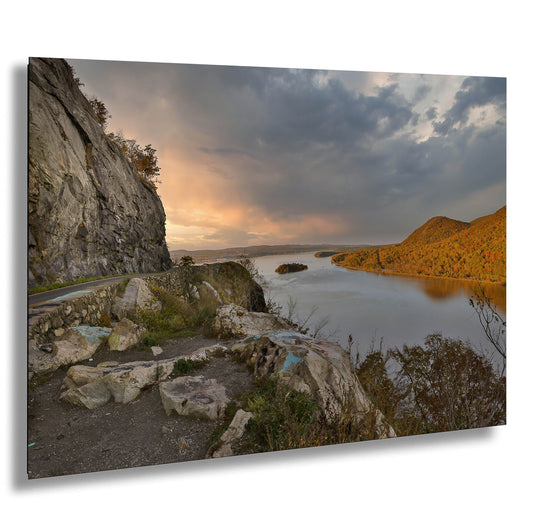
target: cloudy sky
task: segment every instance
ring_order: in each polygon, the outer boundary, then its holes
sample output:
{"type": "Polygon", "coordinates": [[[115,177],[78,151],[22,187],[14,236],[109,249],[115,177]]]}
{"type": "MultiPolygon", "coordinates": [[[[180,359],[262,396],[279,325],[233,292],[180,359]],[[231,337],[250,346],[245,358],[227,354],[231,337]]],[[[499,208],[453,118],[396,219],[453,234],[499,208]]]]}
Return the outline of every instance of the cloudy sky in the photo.
{"type": "Polygon", "coordinates": [[[108,129],[156,148],[161,170],[159,192],[167,214],[167,240],[169,249],[201,249],[262,244],[306,243],[390,243],[400,241],[432,216],[441,215],[467,221],[497,210],[505,204],[506,79],[476,77],[278,69],[76,60],[68,59],[84,84],[85,93],[103,100],[112,115],[108,129]]]}

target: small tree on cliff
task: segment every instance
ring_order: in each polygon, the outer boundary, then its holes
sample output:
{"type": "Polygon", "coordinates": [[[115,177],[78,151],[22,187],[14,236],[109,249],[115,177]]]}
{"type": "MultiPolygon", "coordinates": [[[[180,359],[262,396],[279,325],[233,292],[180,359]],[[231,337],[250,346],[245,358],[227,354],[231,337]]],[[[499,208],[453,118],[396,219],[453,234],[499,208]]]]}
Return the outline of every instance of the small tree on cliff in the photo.
{"type": "Polygon", "coordinates": [[[74,82],[78,87],[85,86],[85,84],[81,82],[80,78],[77,76],[73,66],[67,63],[67,65],[71,74],[72,78],[74,82]]]}
{"type": "MultiPolygon", "coordinates": [[[[158,159],[156,155],[156,151],[151,144],[145,145],[143,149],[134,139],[125,139],[119,130],[119,134],[109,133],[106,136],[117,143],[128,160],[134,165],[137,170],[138,176],[155,190],[157,190],[156,184],[161,182],[158,178],[160,170],[158,163],[158,159]]],[[[109,122],[112,117],[104,103],[95,97],[89,99],[84,95],[90,103],[94,117],[101,127],[105,130],[109,122]]],[[[77,76],[73,67],[67,63],[70,73],[75,84],[79,87],[84,85],[77,76]]]]}
{"type": "Polygon", "coordinates": [[[157,189],[156,183],[160,182],[158,178],[160,169],[158,165],[158,159],[156,155],[156,151],[150,143],[143,148],[137,143],[135,139],[127,139],[119,132],[118,134],[110,133],[107,136],[119,145],[127,159],[134,165],[137,170],[139,177],[151,185],[152,188],[157,189]]]}
{"type": "Polygon", "coordinates": [[[156,150],[149,144],[142,149],[139,145],[135,144],[131,154],[131,160],[136,167],[140,175],[154,186],[158,181],[157,177],[159,176],[160,167],[157,166],[158,159],[156,155],[156,150]]]}
{"type": "Polygon", "coordinates": [[[103,102],[94,97],[89,101],[91,105],[94,115],[101,127],[105,130],[109,122],[109,119],[112,118],[107,108],[103,102]]]}

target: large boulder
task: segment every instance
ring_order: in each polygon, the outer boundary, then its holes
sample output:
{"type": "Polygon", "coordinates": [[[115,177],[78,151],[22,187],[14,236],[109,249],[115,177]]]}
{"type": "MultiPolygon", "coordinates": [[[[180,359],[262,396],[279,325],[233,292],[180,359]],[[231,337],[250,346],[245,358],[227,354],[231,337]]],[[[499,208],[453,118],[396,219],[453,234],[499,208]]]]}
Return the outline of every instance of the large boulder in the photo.
{"type": "Polygon", "coordinates": [[[194,268],[197,272],[208,277],[208,281],[216,290],[222,299],[240,306],[251,312],[265,312],[267,308],[262,287],[255,281],[249,271],[242,265],[232,261],[219,263],[198,265],[194,268]]]}
{"type": "Polygon", "coordinates": [[[107,328],[87,326],[78,326],[69,329],[61,335],[61,338],[47,346],[42,346],[39,349],[34,343],[30,343],[28,361],[30,371],[37,374],[52,372],[62,366],[74,364],[90,358],[96,351],[103,341],[111,333],[111,328],[107,328]]]}
{"type": "Polygon", "coordinates": [[[142,327],[134,323],[125,317],[117,324],[115,326],[109,336],[108,341],[108,346],[110,350],[115,350],[122,351],[128,349],[137,345],[141,342],[146,330],[142,327]]]}
{"type": "Polygon", "coordinates": [[[157,300],[152,293],[146,281],[140,278],[134,278],[130,279],[122,296],[117,296],[112,308],[112,312],[119,320],[125,317],[133,311],[151,309],[156,310],[161,308],[161,304],[157,300]]]}
{"type": "Polygon", "coordinates": [[[327,420],[334,421],[340,417],[352,417],[357,424],[367,425],[371,420],[375,438],[394,437],[394,431],[369,399],[362,387],[354,371],[348,352],[335,343],[314,339],[302,334],[288,330],[250,337],[234,345],[232,351],[236,353],[252,367],[257,376],[276,375],[280,385],[309,394],[314,398],[327,420]]]}
{"type": "Polygon", "coordinates": [[[263,334],[274,331],[289,330],[291,326],[281,319],[271,314],[260,312],[249,312],[239,306],[232,304],[226,304],[217,309],[216,315],[213,324],[213,328],[216,333],[223,337],[243,337],[263,334]]]}
{"type": "Polygon", "coordinates": [[[185,376],[176,378],[170,381],[160,383],[159,387],[161,399],[165,410],[168,416],[173,411],[180,415],[196,417],[214,420],[223,415],[225,408],[229,402],[224,385],[219,384],[215,379],[207,379],[202,376],[185,376]]]}
{"type": "Polygon", "coordinates": [[[91,409],[104,404],[112,399],[118,403],[128,403],[136,399],[142,389],[170,377],[176,363],[181,359],[188,359],[198,362],[206,361],[212,356],[226,350],[222,345],[218,344],[206,348],[202,348],[191,354],[164,360],[143,361],[131,362],[115,366],[101,366],[94,367],[77,365],[69,368],[63,382],[61,399],[70,403],[91,409]],[[109,397],[103,394],[104,390],[108,391],[109,397]]]}

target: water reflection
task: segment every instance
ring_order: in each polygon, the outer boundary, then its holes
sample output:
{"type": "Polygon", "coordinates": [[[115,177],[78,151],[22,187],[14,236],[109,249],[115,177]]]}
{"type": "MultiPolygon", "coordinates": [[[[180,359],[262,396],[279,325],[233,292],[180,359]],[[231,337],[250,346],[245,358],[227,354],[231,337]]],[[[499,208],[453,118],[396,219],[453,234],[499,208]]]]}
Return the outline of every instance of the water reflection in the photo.
{"type": "Polygon", "coordinates": [[[485,283],[478,283],[471,281],[464,281],[452,279],[424,278],[401,276],[394,276],[399,280],[418,287],[429,298],[435,301],[444,300],[451,297],[462,296],[469,298],[479,297],[490,300],[500,312],[505,313],[506,309],[506,287],[502,285],[497,285],[485,283]]]}
{"type": "MultiPolygon", "coordinates": [[[[297,311],[303,319],[315,309],[309,323],[310,328],[324,318],[330,320],[325,332],[332,331],[333,339],[346,346],[350,334],[356,340],[362,354],[383,339],[384,349],[424,343],[427,334],[440,333],[449,338],[459,338],[490,354],[493,350],[484,333],[474,309],[469,305],[469,299],[474,296],[481,285],[467,281],[387,275],[347,269],[332,265],[329,258],[315,258],[312,252],[296,255],[257,257],[256,263],[267,284],[267,295],[282,308],[282,313],[286,316],[289,298],[297,300],[297,311]],[[309,270],[280,276],[274,272],[278,265],[294,261],[308,265],[309,270]]],[[[505,286],[482,284],[483,289],[501,314],[505,314],[505,286]]]]}

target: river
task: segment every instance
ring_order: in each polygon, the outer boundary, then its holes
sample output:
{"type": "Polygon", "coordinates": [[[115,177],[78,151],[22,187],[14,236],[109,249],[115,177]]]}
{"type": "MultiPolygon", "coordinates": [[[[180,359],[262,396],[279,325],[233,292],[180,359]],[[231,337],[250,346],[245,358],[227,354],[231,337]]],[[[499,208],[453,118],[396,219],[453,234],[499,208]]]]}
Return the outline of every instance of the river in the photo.
{"type": "MultiPolygon", "coordinates": [[[[474,349],[493,355],[493,349],[486,339],[476,313],[468,302],[477,284],[472,282],[387,275],[345,269],[331,264],[331,258],[315,258],[313,252],[300,254],[268,256],[255,258],[255,263],[264,280],[267,296],[282,307],[282,314],[287,315],[291,297],[296,304],[295,315],[302,321],[312,313],[307,326],[313,331],[327,319],[327,324],[321,331],[322,336],[347,347],[350,334],[354,341],[353,354],[357,350],[363,354],[382,345],[383,349],[400,347],[404,344],[422,344],[427,334],[440,333],[445,337],[458,338],[469,342],[474,349]],[[308,270],[281,275],[274,272],[278,265],[293,262],[308,265],[308,270]]],[[[501,314],[505,314],[505,286],[490,286],[487,291],[501,314]]]]}

